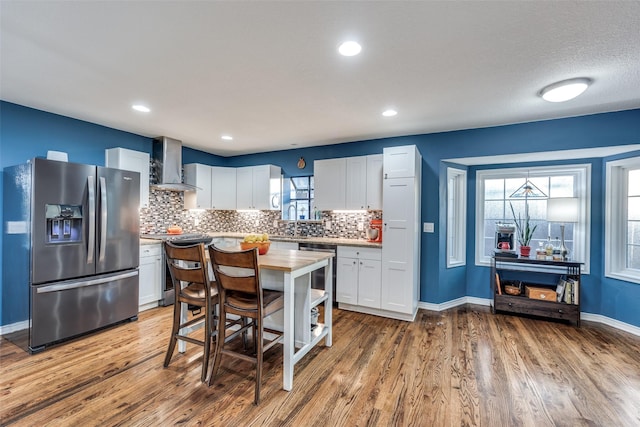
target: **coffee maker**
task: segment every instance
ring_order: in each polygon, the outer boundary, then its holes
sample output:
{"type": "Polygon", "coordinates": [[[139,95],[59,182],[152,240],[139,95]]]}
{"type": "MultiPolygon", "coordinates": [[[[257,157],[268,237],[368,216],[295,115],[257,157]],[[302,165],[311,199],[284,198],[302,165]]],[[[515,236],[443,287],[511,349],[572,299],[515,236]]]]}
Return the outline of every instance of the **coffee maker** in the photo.
{"type": "Polygon", "coordinates": [[[495,243],[494,247],[494,251],[502,255],[509,254],[516,255],[515,246],[515,236],[516,228],[514,224],[496,223],[495,243]]]}

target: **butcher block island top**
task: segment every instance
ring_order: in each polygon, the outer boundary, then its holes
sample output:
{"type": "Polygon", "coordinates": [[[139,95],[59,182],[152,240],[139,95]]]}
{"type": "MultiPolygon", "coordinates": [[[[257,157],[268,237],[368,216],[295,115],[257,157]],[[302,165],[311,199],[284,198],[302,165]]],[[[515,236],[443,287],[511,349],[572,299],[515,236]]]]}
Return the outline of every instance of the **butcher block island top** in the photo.
{"type": "MultiPolygon", "coordinates": [[[[259,255],[258,260],[259,267],[267,269],[290,272],[296,270],[300,270],[313,265],[320,261],[331,258],[335,255],[331,253],[306,251],[275,249],[270,249],[266,255],[259,255]]],[[[237,249],[240,250],[239,246],[237,249]]]]}

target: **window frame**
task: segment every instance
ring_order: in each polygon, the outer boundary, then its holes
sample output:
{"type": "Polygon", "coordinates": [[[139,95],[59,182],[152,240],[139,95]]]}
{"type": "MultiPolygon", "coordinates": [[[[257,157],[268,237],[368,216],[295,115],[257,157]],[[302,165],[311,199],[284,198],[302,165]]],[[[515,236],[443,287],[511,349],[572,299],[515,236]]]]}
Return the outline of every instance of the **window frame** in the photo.
{"type": "Polygon", "coordinates": [[[446,212],[447,224],[446,251],[446,268],[452,268],[466,265],[466,248],[467,198],[467,170],[453,167],[447,167],[447,208],[446,212]],[[453,203],[453,212],[449,212],[453,203]]]}
{"type": "Polygon", "coordinates": [[[583,263],[582,268],[582,274],[590,274],[590,245],[591,223],[590,219],[591,203],[591,164],[572,164],[553,166],[520,167],[476,170],[476,187],[475,208],[476,212],[475,225],[475,266],[490,266],[491,257],[482,254],[484,237],[484,181],[488,179],[502,179],[522,177],[531,177],[559,175],[572,175],[576,176],[574,197],[580,198],[580,216],[579,221],[574,228],[577,242],[583,242],[578,251],[575,247],[576,260],[583,263]]]}
{"type": "Polygon", "coordinates": [[[640,155],[629,158],[607,162],[606,166],[605,203],[605,277],[640,284],[640,271],[627,268],[626,263],[627,229],[626,225],[627,219],[628,193],[628,170],[640,169],[640,155]]]}

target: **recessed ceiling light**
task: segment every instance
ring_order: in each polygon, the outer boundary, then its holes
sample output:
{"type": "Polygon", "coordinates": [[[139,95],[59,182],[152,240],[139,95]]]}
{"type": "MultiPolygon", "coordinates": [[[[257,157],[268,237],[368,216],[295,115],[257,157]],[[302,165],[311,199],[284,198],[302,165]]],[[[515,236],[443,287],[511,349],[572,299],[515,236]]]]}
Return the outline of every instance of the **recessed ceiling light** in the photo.
{"type": "Polygon", "coordinates": [[[397,115],[397,111],[393,109],[386,109],[382,114],[383,116],[388,117],[392,117],[396,115],[397,115]]]}
{"type": "Polygon", "coordinates": [[[346,41],[341,44],[338,49],[339,53],[344,56],[354,56],[360,53],[362,48],[361,49],[361,45],[354,41],[346,41]]]}
{"type": "Polygon", "coordinates": [[[562,102],[570,100],[578,96],[584,92],[592,82],[592,80],[588,78],[576,78],[558,82],[545,87],[540,91],[539,95],[548,102],[562,102]]]}
{"type": "Polygon", "coordinates": [[[233,137],[229,135],[223,135],[222,134],[221,139],[231,141],[229,140],[233,140],[233,137]]]}
{"type": "Polygon", "coordinates": [[[131,106],[133,107],[131,108],[137,111],[145,113],[149,113],[151,111],[150,108],[144,105],[140,104],[135,104],[131,106]]]}

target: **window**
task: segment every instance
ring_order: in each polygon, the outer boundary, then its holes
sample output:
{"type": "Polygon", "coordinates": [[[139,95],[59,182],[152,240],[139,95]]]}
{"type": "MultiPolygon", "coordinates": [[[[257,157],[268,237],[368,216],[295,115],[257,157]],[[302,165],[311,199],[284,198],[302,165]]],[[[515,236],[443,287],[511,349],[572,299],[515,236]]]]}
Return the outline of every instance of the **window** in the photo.
{"type": "Polygon", "coordinates": [[[640,157],[631,158],[607,163],[606,176],[605,252],[605,275],[617,279],[640,283],[640,157]]]}
{"type": "Polygon", "coordinates": [[[546,221],[547,198],[564,197],[575,197],[579,199],[579,222],[565,224],[565,244],[568,248],[570,259],[584,262],[583,273],[589,273],[589,247],[590,165],[566,165],[568,166],[520,168],[477,171],[476,222],[476,265],[488,265],[494,250],[496,223],[513,223],[512,205],[516,216],[524,217],[527,205],[532,226],[537,225],[530,244],[533,256],[538,248],[545,245],[549,237],[556,246],[560,244],[561,232],[561,224],[546,221]],[[511,197],[526,181],[528,180],[543,193],[538,197],[511,197]]]}
{"type": "Polygon", "coordinates": [[[315,219],[314,212],[310,212],[310,207],[313,206],[314,194],[314,176],[306,176],[304,177],[291,177],[284,180],[282,214],[282,218],[286,220],[302,220],[315,219]]]}
{"type": "Polygon", "coordinates": [[[447,268],[465,265],[466,239],[466,203],[467,171],[449,167],[447,170],[447,268]]]}

